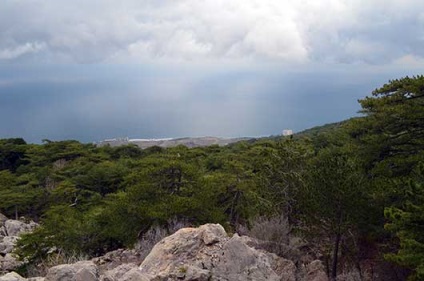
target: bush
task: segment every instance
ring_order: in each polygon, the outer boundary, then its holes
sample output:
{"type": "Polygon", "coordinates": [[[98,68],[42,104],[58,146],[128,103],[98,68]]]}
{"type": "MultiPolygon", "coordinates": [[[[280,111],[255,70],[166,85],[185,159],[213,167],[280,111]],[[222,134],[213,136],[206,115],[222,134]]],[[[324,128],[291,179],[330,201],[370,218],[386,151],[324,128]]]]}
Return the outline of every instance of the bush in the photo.
{"type": "Polygon", "coordinates": [[[250,228],[241,225],[237,227],[237,232],[242,235],[246,235],[250,237],[258,240],[259,247],[267,251],[295,261],[299,260],[301,256],[300,248],[304,245],[303,239],[292,235],[292,229],[286,217],[282,215],[270,217],[261,216],[254,219],[250,222],[250,228]]]}

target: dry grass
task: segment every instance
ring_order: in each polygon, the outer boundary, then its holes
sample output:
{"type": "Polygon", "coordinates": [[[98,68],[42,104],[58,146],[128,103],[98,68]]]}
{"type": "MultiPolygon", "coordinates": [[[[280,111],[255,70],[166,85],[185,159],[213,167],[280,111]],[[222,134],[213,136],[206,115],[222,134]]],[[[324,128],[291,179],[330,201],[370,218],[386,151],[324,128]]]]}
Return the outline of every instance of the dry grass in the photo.
{"type": "Polygon", "coordinates": [[[27,277],[37,277],[46,275],[49,268],[59,265],[64,264],[71,264],[80,261],[89,260],[89,257],[85,255],[74,253],[65,253],[60,250],[51,254],[45,259],[36,265],[29,265],[26,270],[27,270],[27,277]]]}

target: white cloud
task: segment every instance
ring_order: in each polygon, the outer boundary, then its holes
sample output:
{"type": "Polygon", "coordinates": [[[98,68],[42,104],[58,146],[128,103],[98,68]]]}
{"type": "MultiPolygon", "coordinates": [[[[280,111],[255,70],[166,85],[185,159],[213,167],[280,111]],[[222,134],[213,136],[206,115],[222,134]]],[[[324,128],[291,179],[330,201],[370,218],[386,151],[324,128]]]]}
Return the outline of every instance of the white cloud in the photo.
{"type": "Polygon", "coordinates": [[[11,48],[0,49],[0,60],[8,60],[15,59],[22,56],[26,54],[36,53],[39,52],[45,48],[45,44],[34,42],[36,43],[27,43],[11,48]]]}
{"type": "Polygon", "coordinates": [[[408,55],[424,58],[424,1],[420,0],[305,0],[301,1],[295,0],[278,1],[272,0],[178,0],[123,0],[118,2],[110,0],[33,0],[29,1],[15,0],[1,0],[0,5],[0,58],[12,60],[29,53],[47,61],[67,60],[86,63],[103,61],[112,62],[142,62],[146,60],[175,60],[179,61],[226,60],[268,60],[286,63],[313,62],[329,62],[386,64],[408,55]]]}

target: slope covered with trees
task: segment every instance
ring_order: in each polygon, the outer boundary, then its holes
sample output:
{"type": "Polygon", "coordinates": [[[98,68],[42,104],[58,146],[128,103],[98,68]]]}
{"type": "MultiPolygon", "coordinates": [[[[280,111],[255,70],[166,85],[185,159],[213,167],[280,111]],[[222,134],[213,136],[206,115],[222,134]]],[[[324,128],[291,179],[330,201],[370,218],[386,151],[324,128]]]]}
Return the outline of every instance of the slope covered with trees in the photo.
{"type": "Polygon", "coordinates": [[[319,253],[333,279],[348,265],[360,267],[362,259],[381,256],[409,270],[411,281],[424,279],[424,167],[424,76],[418,76],[391,81],[361,101],[363,116],[292,138],[270,139],[236,143],[224,147],[214,146],[189,149],[183,146],[169,148],[153,147],[143,150],[131,145],[116,147],[98,147],[73,141],[52,142],[47,140],[41,145],[27,144],[21,139],[0,139],[0,212],[10,217],[24,217],[40,221],[43,226],[19,240],[17,253],[35,264],[51,254],[51,249],[58,249],[67,253],[83,253],[94,257],[120,247],[130,247],[153,226],[166,226],[172,218],[194,225],[210,222],[220,223],[230,230],[236,230],[240,225],[249,228],[256,217],[285,216],[292,232],[310,242],[312,250],[319,253]],[[377,251],[364,258],[364,249],[371,247],[377,251]]]}

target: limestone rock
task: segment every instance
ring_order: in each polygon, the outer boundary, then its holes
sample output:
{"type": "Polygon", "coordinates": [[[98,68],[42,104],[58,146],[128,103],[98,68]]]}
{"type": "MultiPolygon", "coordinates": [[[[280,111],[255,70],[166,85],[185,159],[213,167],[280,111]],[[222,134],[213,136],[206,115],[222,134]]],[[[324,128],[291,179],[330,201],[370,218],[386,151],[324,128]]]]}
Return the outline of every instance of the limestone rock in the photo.
{"type": "Polygon", "coordinates": [[[0,227],[0,238],[6,236],[7,236],[5,227],[2,225],[0,227]]]}
{"type": "Polygon", "coordinates": [[[114,251],[106,253],[105,255],[92,259],[92,260],[97,266],[101,275],[105,272],[112,270],[118,267],[123,264],[140,264],[143,259],[139,251],[133,250],[135,249],[130,250],[126,249],[119,249],[114,251]]]}
{"type": "Polygon", "coordinates": [[[17,260],[12,254],[8,253],[3,257],[0,254],[0,272],[7,272],[13,270],[23,264],[23,262],[17,260]]]}
{"type": "Polygon", "coordinates": [[[18,236],[23,233],[30,232],[38,225],[34,222],[26,223],[21,221],[8,219],[4,222],[4,226],[6,231],[7,236],[18,236]]]}
{"type": "Polygon", "coordinates": [[[82,261],[74,264],[65,264],[56,266],[49,269],[47,274],[45,278],[45,281],[94,281],[98,280],[98,270],[96,266],[93,262],[89,261],[82,261]]]}
{"type": "Polygon", "coordinates": [[[13,236],[6,236],[0,239],[0,254],[4,254],[11,253],[13,250],[15,245],[18,238],[19,237],[13,236]]]}
{"type": "Polygon", "coordinates": [[[327,281],[329,280],[325,272],[325,270],[324,266],[320,260],[315,260],[306,266],[306,270],[307,274],[306,277],[306,281],[327,281]]]}
{"type": "Polygon", "coordinates": [[[0,277],[0,281],[25,281],[27,280],[15,272],[11,272],[7,274],[0,277]]]}
{"type": "Polygon", "coordinates": [[[153,276],[152,280],[196,280],[200,281],[215,280],[243,281],[252,280],[258,281],[265,280],[273,281],[288,280],[295,280],[295,265],[290,261],[251,247],[245,243],[245,239],[236,234],[229,238],[222,226],[215,224],[208,224],[197,228],[185,228],[166,238],[158,243],[140,266],[140,272],[153,276]],[[283,280],[281,276],[285,276],[283,280]]]}
{"type": "Polygon", "coordinates": [[[4,222],[9,219],[4,215],[1,213],[0,214],[0,226],[3,226],[4,222]]]}
{"type": "Polygon", "coordinates": [[[107,271],[103,274],[101,275],[100,280],[103,281],[116,281],[121,280],[125,273],[126,273],[135,268],[139,268],[138,267],[136,264],[132,263],[127,263],[129,264],[124,264],[120,265],[113,269],[107,271]]]}
{"type": "Polygon", "coordinates": [[[78,270],[75,275],[74,278],[75,281],[97,281],[98,279],[97,270],[93,270],[89,268],[82,268],[78,270]]]}
{"type": "Polygon", "coordinates": [[[123,281],[153,281],[151,276],[150,275],[141,273],[141,272],[138,268],[134,268],[124,274],[120,279],[118,279],[116,280],[123,281]]]}

